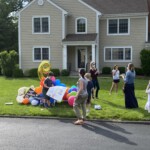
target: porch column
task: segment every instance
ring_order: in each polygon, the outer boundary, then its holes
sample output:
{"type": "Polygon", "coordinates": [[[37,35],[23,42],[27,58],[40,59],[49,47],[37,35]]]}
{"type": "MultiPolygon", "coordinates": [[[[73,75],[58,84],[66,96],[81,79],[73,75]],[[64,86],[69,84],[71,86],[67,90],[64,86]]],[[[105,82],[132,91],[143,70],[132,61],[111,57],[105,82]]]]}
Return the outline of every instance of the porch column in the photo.
{"type": "Polygon", "coordinates": [[[67,69],[67,45],[63,45],[63,69],[67,69]]]}
{"type": "Polygon", "coordinates": [[[96,62],[96,58],[95,55],[96,57],[95,52],[95,44],[92,44],[92,61],[96,62]]]}

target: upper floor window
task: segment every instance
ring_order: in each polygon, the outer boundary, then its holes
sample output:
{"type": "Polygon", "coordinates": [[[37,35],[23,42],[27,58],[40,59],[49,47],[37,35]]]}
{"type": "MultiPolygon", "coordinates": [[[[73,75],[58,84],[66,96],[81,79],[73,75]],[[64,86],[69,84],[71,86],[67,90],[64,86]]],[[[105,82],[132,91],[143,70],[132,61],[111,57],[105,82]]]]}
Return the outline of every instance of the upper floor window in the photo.
{"type": "Polygon", "coordinates": [[[49,56],[50,58],[49,54],[50,54],[49,50],[50,52],[49,47],[34,47],[33,52],[33,60],[35,61],[48,60],[50,59],[49,56]]]}
{"type": "Polygon", "coordinates": [[[77,18],[76,21],[76,33],[86,33],[87,31],[87,19],[85,18],[77,18]]]}
{"type": "Polygon", "coordinates": [[[131,51],[131,47],[105,47],[104,50],[105,57],[105,61],[131,61],[132,55],[131,51]]]}
{"type": "Polygon", "coordinates": [[[129,19],[109,19],[108,22],[108,34],[129,34],[129,19]]]}
{"type": "Polygon", "coordinates": [[[49,33],[50,31],[50,18],[48,17],[34,17],[33,20],[33,33],[49,33]]]}

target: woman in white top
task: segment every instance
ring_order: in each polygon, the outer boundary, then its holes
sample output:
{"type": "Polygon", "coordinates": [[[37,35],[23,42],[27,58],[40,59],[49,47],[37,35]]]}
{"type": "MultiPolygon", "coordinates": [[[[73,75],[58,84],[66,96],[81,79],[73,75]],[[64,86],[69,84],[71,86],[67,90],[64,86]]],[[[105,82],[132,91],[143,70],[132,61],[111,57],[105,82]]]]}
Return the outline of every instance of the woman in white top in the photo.
{"type": "Polygon", "coordinates": [[[149,111],[147,112],[150,113],[150,80],[148,86],[147,84],[146,92],[148,95],[148,99],[145,106],[145,110],[149,111]]]}
{"type": "Polygon", "coordinates": [[[118,71],[118,67],[119,66],[115,65],[112,71],[112,75],[113,79],[112,85],[110,89],[110,93],[111,95],[112,91],[114,88],[115,87],[116,94],[118,91],[118,84],[120,81],[120,77],[119,79],[120,73],[119,69],[118,71]]]}

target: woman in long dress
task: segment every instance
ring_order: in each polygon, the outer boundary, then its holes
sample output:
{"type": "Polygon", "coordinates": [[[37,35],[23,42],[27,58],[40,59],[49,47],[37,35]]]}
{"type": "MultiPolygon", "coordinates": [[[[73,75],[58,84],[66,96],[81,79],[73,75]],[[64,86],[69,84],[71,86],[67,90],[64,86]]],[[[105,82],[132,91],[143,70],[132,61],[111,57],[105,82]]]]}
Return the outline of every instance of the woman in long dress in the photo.
{"type": "Polygon", "coordinates": [[[146,91],[146,92],[148,95],[148,99],[145,106],[145,110],[149,111],[147,112],[150,113],[150,80],[147,86],[146,91]]]}
{"type": "Polygon", "coordinates": [[[135,98],[134,85],[135,74],[134,65],[131,63],[129,63],[127,69],[126,75],[124,76],[123,77],[125,83],[124,87],[125,103],[125,107],[128,108],[138,108],[138,103],[136,97],[135,98]]]}

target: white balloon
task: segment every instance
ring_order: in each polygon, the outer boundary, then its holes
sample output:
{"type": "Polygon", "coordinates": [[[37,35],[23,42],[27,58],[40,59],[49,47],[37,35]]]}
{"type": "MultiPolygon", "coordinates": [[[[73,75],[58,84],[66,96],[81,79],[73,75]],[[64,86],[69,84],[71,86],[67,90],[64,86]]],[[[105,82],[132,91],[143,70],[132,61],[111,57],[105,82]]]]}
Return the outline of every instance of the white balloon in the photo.
{"type": "Polygon", "coordinates": [[[24,98],[23,96],[17,96],[16,99],[18,103],[22,103],[24,98]]]}
{"type": "Polygon", "coordinates": [[[35,106],[38,105],[39,101],[35,100],[32,100],[31,103],[31,105],[35,106]]]}

